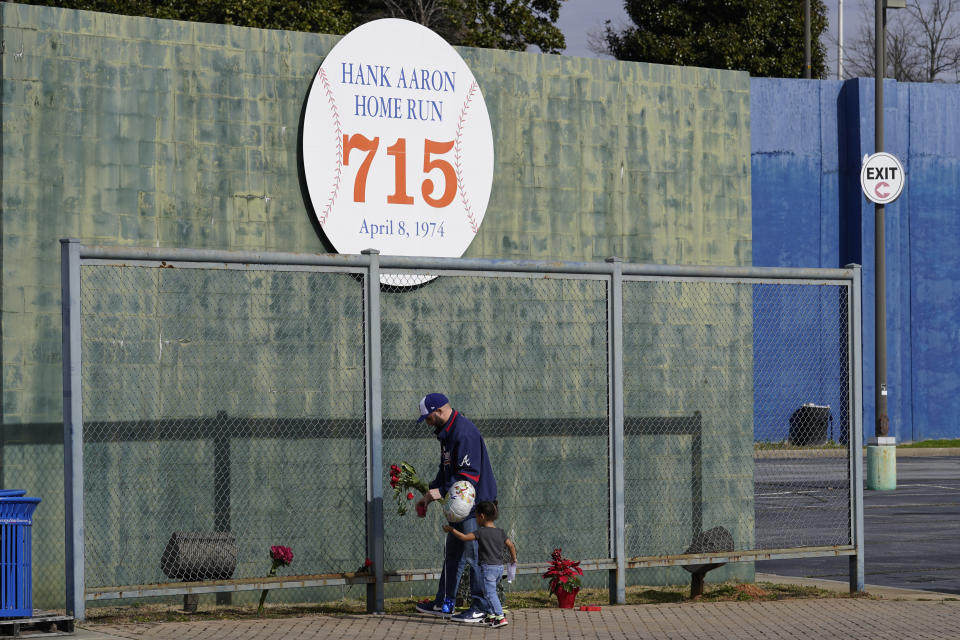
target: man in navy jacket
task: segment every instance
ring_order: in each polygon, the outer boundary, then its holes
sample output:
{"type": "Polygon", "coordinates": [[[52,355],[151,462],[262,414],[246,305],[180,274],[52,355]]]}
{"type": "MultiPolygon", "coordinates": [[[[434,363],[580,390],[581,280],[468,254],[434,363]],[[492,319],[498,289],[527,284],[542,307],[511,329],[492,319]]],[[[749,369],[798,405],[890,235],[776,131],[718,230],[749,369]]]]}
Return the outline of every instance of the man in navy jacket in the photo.
{"type": "MultiPolygon", "coordinates": [[[[428,503],[444,497],[452,484],[461,480],[468,480],[476,489],[476,502],[487,501],[497,502],[497,487],[485,443],[476,426],[458,411],[452,409],[445,395],[433,392],[420,400],[420,415],[418,422],[426,421],[432,428],[441,445],[441,459],[437,475],[429,485],[430,489],[416,504],[417,514],[424,518],[428,503]]],[[[467,611],[452,616],[452,620],[465,623],[483,622],[487,608],[479,573],[477,541],[462,542],[451,534],[447,534],[444,563],[436,598],[419,603],[416,608],[419,612],[441,616],[451,616],[464,563],[471,567],[471,606],[467,611]]],[[[472,508],[470,513],[462,522],[451,525],[463,533],[473,533],[477,528],[475,512],[472,508]]]]}

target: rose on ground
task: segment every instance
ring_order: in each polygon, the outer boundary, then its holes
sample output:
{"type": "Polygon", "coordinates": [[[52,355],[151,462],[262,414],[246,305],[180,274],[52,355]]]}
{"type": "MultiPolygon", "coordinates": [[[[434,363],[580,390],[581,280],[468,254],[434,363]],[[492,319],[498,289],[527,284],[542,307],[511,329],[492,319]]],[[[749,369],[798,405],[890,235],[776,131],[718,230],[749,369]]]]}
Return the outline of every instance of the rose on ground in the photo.
{"type": "MultiPolygon", "coordinates": [[[[291,548],[280,545],[270,546],[271,568],[268,574],[268,577],[276,576],[278,567],[287,566],[291,564],[293,559],[293,553],[291,548]]],[[[257,612],[259,617],[263,615],[264,605],[269,589],[263,589],[261,595],[258,606],[257,612]]]]}
{"type": "MultiPolygon", "coordinates": [[[[287,566],[291,564],[293,559],[293,552],[289,547],[283,546],[271,546],[271,560],[278,566],[287,566]]],[[[271,570],[275,572],[275,567],[271,570]]]]}

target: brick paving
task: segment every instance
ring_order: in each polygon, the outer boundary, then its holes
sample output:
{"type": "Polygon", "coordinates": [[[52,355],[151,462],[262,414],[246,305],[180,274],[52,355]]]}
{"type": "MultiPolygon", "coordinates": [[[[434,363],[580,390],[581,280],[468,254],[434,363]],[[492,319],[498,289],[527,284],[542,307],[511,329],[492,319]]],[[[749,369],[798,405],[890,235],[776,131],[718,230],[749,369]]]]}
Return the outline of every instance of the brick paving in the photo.
{"type": "Polygon", "coordinates": [[[138,639],[254,640],[295,639],[354,640],[438,639],[455,640],[496,637],[506,639],[678,639],[711,638],[793,640],[867,639],[872,640],[955,640],[960,637],[960,600],[903,601],[829,598],[755,602],[690,603],[661,605],[606,606],[599,612],[553,609],[530,609],[513,611],[508,627],[495,629],[459,624],[416,614],[322,616],[245,621],[207,621],[118,625],[86,625],[76,633],[80,640],[138,639]]]}

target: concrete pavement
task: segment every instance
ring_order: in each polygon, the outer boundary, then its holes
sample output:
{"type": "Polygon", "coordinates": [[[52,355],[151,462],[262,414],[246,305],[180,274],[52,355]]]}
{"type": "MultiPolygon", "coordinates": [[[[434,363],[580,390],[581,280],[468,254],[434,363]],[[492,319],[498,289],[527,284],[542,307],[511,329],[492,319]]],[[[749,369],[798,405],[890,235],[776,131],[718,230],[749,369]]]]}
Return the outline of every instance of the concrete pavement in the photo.
{"type": "Polygon", "coordinates": [[[510,625],[499,630],[460,624],[413,613],[407,614],[327,616],[323,615],[261,620],[148,623],[123,625],[84,625],[74,636],[82,640],[142,639],[147,640],[223,640],[240,638],[254,640],[295,639],[356,640],[434,639],[453,640],[489,637],[538,640],[560,638],[663,639],[689,640],[695,638],[806,640],[858,639],[883,640],[952,640],[960,636],[960,601],[951,595],[892,589],[883,591],[882,599],[852,598],[796,599],[777,601],[759,601],[605,606],[598,613],[554,608],[516,610],[509,615],[510,625]]]}

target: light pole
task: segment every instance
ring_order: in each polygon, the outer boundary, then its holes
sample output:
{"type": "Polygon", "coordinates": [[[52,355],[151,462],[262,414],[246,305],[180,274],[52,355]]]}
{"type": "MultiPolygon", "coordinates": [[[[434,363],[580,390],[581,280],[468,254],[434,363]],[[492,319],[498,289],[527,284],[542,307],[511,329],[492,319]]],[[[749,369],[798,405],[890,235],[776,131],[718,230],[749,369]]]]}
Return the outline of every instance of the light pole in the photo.
{"type": "Polygon", "coordinates": [[[838,55],[837,80],[843,80],[843,0],[838,0],[838,55]]]}
{"type": "MultiPolygon", "coordinates": [[[[875,203],[875,210],[875,410],[876,414],[875,437],[871,439],[868,448],[868,489],[896,489],[895,456],[895,439],[889,436],[888,393],[886,382],[886,327],[885,282],[885,204],[875,203]]],[[[905,8],[905,0],[875,0],[875,154],[884,151],[884,121],[883,80],[886,64],[885,53],[886,9],[905,8]]]]}
{"type": "Polygon", "coordinates": [[[811,79],[811,28],[810,5],[810,0],[804,0],[804,61],[804,79],[811,79]]]}

